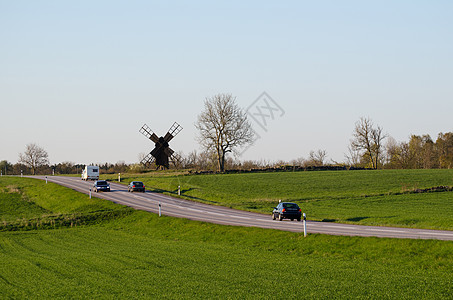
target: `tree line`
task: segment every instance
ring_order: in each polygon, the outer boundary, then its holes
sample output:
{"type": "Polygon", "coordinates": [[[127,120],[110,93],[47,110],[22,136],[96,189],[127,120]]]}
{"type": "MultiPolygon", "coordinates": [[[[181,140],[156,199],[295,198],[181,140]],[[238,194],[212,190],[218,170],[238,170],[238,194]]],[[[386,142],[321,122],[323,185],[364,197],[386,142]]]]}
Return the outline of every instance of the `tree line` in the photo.
{"type": "MultiPolygon", "coordinates": [[[[224,164],[225,170],[242,170],[276,168],[284,166],[312,167],[327,166],[337,166],[341,165],[349,167],[383,169],[430,169],[453,168],[453,133],[447,133],[439,133],[435,141],[428,135],[411,135],[408,141],[398,142],[390,136],[386,136],[386,142],[381,145],[381,150],[377,150],[378,145],[373,142],[369,143],[370,147],[367,149],[362,146],[353,148],[353,143],[358,142],[352,138],[349,153],[345,154],[345,161],[339,162],[328,160],[327,151],[322,149],[310,151],[307,158],[302,157],[288,161],[252,160],[240,160],[230,156],[226,157],[224,164]]],[[[42,174],[80,174],[85,165],[71,162],[64,162],[52,165],[47,163],[33,167],[22,162],[13,164],[3,159],[0,163],[0,170],[3,175],[20,175],[22,171],[23,175],[42,174]]],[[[172,163],[170,169],[202,171],[218,171],[218,159],[216,153],[212,151],[194,151],[187,154],[179,152],[179,160],[172,163]]],[[[130,173],[143,173],[155,170],[157,166],[151,165],[147,168],[139,163],[128,164],[122,161],[115,163],[105,163],[97,164],[103,174],[130,173]]]]}
{"type": "MultiPolygon", "coordinates": [[[[327,151],[322,149],[310,151],[308,158],[300,158],[289,161],[242,161],[232,154],[237,154],[241,148],[252,145],[254,140],[254,132],[245,112],[236,104],[236,98],[229,94],[220,94],[206,98],[204,108],[198,117],[195,126],[199,133],[198,140],[203,149],[201,152],[193,151],[187,154],[179,152],[174,157],[171,167],[175,169],[185,169],[214,171],[260,169],[292,165],[306,168],[313,166],[343,166],[376,169],[384,168],[397,169],[412,169],[453,168],[453,132],[439,133],[435,141],[428,135],[411,135],[408,142],[398,142],[387,134],[381,126],[377,125],[369,118],[362,117],[355,123],[347,152],[343,162],[328,161],[327,151]]],[[[5,160],[0,162],[0,169],[3,174],[80,174],[85,165],[66,162],[50,165],[47,152],[36,144],[27,144],[25,152],[19,154],[19,160],[17,164],[12,164],[5,160]]],[[[155,169],[156,165],[128,164],[121,161],[115,164],[108,163],[98,164],[102,173],[140,173],[155,169]]]]}
{"type": "Polygon", "coordinates": [[[348,149],[349,153],[345,155],[346,159],[346,164],[353,166],[367,167],[375,169],[381,168],[396,169],[434,169],[445,168],[449,169],[453,167],[453,132],[439,133],[435,142],[429,134],[421,135],[411,135],[408,141],[398,142],[389,135],[384,133],[382,127],[374,125],[371,119],[367,118],[361,118],[355,125],[352,138],[348,149]]]}
{"type": "Polygon", "coordinates": [[[446,133],[439,133],[435,141],[428,135],[411,135],[408,142],[397,142],[393,139],[390,138],[386,146],[386,155],[383,164],[386,168],[407,169],[434,169],[444,168],[449,169],[453,167],[453,132],[448,132],[446,133]]]}

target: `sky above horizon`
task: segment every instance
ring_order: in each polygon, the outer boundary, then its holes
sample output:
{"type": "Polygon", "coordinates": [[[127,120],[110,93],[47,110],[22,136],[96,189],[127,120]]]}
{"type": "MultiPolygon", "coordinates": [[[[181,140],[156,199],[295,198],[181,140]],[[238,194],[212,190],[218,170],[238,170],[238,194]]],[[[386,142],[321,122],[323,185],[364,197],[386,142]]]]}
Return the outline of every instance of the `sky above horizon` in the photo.
{"type": "Polygon", "coordinates": [[[429,134],[435,140],[439,132],[452,132],[453,88],[453,1],[231,1],[218,3],[211,1],[0,1],[0,158],[15,164],[28,143],[36,143],[47,151],[52,164],[67,161],[77,163],[138,162],[139,153],[147,153],[155,146],[138,132],[144,122],[160,136],[176,121],[184,128],[170,144],[173,149],[187,154],[194,150],[201,151],[194,125],[207,97],[220,93],[233,94],[239,106],[250,113],[250,121],[260,138],[238,157],[243,160],[287,161],[308,156],[311,150],[325,149],[330,160],[343,162],[356,120],[367,116],[398,141],[407,141],[411,134],[429,134]],[[258,114],[257,106],[266,117],[258,114]]]}

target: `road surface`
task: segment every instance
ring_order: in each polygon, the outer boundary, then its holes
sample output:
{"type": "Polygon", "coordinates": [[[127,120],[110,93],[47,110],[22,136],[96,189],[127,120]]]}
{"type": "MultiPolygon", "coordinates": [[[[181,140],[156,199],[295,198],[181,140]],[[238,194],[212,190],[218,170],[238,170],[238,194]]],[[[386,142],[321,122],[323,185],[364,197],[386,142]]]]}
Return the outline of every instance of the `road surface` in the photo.
{"type": "MultiPolygon", "coordinates": [[[[151,212],[158,213],[160,203],[162,215],[182,218],[226,225],[268,228],[296,232],[303,232],[303,222],[292,221],[288,220],[280,221],[275,221],[271,219],[270,213],[267,215],[231,209],[224,207],[205,204],[181,199],[149,191],[145,193],[128,193],[127,186],[114,182],[110,182],[111,192],[96,193],[92,193],[93,196],[111,201],[137,209],[151,212]]],[[[356,225],[310,221],[307,221],[307,229],[308,233],[316,233],[334,235],[373,237],[402,238],[415,239],[433,239],[453,241],[453,231],[430,230],[420,229],[356,225]]],[[[47,176],[48,182],[52,182],[89,195],[89,190],[94,183],[90,181],[86,182],[76,177],[71,177],[47,176]]],[[[45,180],[46,176],[34,176],[37,178],[45,180]]]]}

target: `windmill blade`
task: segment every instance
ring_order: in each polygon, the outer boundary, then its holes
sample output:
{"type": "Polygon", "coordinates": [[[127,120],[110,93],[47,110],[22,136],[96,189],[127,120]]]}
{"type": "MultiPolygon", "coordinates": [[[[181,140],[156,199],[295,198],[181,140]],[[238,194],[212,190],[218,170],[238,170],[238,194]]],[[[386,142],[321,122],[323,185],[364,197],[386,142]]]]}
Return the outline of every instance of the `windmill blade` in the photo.
{"type": "Polygon", "coordinates": [[[141,161],[141,164],[145,165],[149,165],[153,163],[155,160],[155,159],[151,154],[150,152],[149,154],[144,157],[141,161]]]}
{"type": "Polygon", "coordinates": [[[149,153],[154,157],[158,156],[161,151],[162,151],[161,148],[163,147],[159,146],[157,146],[149,153]]]}
{"type": "Polygon", "coordinates": [[[183,129],[181,125],[179,125],[176,121],[171,127],[167,133],[164,138],[165,141],[168,142],[172,139],[183,129]]]}
{"type": "Polygon", "coordinates": [[[174,154],[174,150],[172,150],[172,149],[168,147],[164,149],[164,153],[169,157],[170,157],[174,154]]]}
{"type": "Polygon", "coordinates": [[[159,140],[158,136],[145,124],[144,124],[139,131],[141,133],[151,140],[155,143],[159,140]]]}
{"type": "Polygon", "coordinates": [[[173,153],[170,158],[172,163],[176,166],[178,164],[176,163],[181,164],[182,160],[182,157],[178,154],[177,153],[173,153]]]}

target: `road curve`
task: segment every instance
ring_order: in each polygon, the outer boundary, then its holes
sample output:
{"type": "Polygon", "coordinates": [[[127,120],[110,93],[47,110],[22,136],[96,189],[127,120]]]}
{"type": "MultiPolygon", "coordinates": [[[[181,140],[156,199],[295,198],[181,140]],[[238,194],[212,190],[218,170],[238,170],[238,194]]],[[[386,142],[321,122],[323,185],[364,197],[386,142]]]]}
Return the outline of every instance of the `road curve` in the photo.
{"type": "MultiPolygon", "coordinates": [[[[97,193],[92,193],[93,196],[138,209],[158,213],[160,203],[162,215],[220,224],[236,226],[256,227],[296,232],[303,232],[303,222],[292,222],[288,220],[280,221],[273,221],[269,215],[231,209],[226,207],[209,205],[173,197],[150,191],[143,193],[128,193],[126,186],[115,182],[110,182],[111,192],[97,193]]],[[[307,232],[333,235],[398,238],[417,239],[432,239],[453,241],[453,231],[429,230],[421,229],[355,225],[347,224],[307,221],[307,232]]],[[[93,183],[83,181],[79,178],[73,177],[47,176],[47,180],[83,193],[88,194],[93,183]]],[[[34,176],[34,178],[45,180],[46,176],[34,176]]]]}

